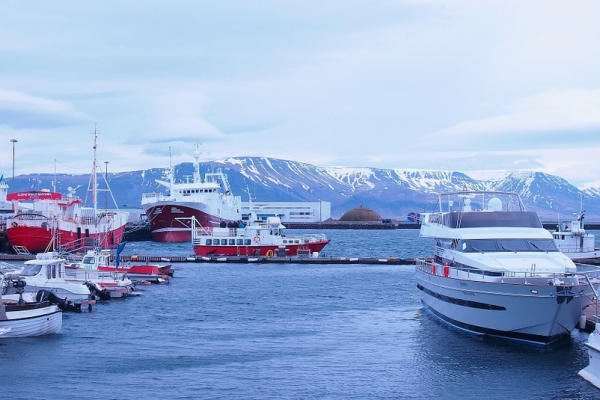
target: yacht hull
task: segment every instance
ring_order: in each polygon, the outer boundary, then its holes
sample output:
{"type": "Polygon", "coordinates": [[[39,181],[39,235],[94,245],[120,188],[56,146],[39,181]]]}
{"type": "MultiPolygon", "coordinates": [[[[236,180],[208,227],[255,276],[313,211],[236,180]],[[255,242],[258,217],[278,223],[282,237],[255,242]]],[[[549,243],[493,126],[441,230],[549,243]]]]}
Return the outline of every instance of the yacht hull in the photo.
{"type": "Polygon", "coordinates": [[[472,281],[452,278],[432,274],[417,269],[417,286],[420,290],[423,305],[435,315],[452,326],[474,334],[495,337],[542,347],[550,346],[556,342],[569,336],[580,320],[585,299],[584,293],[586,285],[557,286],[546,284],[527,284],[472,281]]]}

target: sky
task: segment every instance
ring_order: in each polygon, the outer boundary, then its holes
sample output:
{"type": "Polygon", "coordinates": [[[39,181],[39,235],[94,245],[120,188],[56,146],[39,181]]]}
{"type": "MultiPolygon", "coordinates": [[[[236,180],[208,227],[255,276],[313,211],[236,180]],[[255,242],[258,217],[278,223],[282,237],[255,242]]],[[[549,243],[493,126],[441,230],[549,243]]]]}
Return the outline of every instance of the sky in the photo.
{"type": "Polygon", "coordinates": [[[94,131],[98,133],[97,164],[109,173],[157,168],[193,160],[194,151],[200,151],[200,161],[222,160],[229,157],[262,156],[326,166],[458,171],[482,180],[498,172],[539,171],[559,176],[579,188],[600,187],[600,2],[595,0],[497,1],[429,0],[286,0],[64,1],[35,1],[5,0],[0,3],[0,173],[5,177],[36,172],[83,174],[92,172],[94,131]]]}

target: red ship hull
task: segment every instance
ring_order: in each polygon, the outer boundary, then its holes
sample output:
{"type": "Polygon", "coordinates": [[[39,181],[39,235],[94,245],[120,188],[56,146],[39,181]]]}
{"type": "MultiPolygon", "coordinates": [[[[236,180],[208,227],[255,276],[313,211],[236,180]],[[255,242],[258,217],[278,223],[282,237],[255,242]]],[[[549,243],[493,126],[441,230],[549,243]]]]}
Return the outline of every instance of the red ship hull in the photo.
{"type": "MultiPolygon", "coordinates": [[[[118,228],[107,233],[90,233],[86,235],[84,232],[76,232],[61,230],[58,233],[60,246],[62,250],[74,250],[86,246],[98,246],[104,248],[115,248],[122,240],[125,229],[125,225],[118,228]]],[[[41,227],[25,226],[12,226],[7,229],[6,233],[11,246],[22,246],[32,253],[38,253],[45,252],[48,248],[53,238],[53,234],[52,230],[41,227]]],[[[58,248],[59,245],[55,243],[54,248],[58,248]]]]}
{"type": "MultiPolygon", "coordinates": [[[[191,217],[195,218],[198,224],[204,227],[218,227],[222,220],[220,217],[206,213],[200,210],[185,206],[173,204],[161,204],[163,205],[150,207],[145,211],[149,222],[153,241],[175,243],[190,242],[192,237],[191,230],[191,217]]],[[[234,221],[225,220],[226,223],[234,221]]]]}

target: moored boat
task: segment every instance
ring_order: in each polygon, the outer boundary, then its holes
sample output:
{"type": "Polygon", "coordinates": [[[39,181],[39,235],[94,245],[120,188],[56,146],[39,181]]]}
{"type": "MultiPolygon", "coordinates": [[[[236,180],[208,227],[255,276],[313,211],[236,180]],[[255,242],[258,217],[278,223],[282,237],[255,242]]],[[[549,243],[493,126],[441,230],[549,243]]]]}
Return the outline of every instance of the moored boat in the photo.
{"type": "Polygon", "coordinates": [[[128,263],[124,265],[119,262],[119,254],[125,243],[121,243],[118,248],[114,264],[110,261],[113,256],[112,252],[107,249],[100,249],[88,250],[80,262],[74,263],[67,265],[67,271],[73,270],[90,271],[96,271],[104,273],[115,273],[121,276],[124,275],[129,279],[135,282],[163,283],[168,281],[172,277],[173,273],[170,265],[164,265],[145,263],[128,263]]]}
{"type": "Polygon", "coordinates": [[[542,347],[549,347],[567,338],[580,321],[584,307],[588,305],[593,289],[585,275],[578,273],[574,262],[558,250],[550,233],[542,225],[537,213],[527,211],[516,193],[493,191],[463,191],[439,195],[436,211],[424,214],[419,236],[435,239],[434,257],[430,259],[417,258],[416,273],[417,288],[421,291],[421,299],[425,309],[453,327],[469,333],[542,347]]]}
{"type": "Polygon", "coordinates": [[[141,205],[147,217],[152,235],[153,240],[159,242],[189,242],[192,236],[191,227],[189,222],[193,218],[204,227],[218,227],[221,221],[231,222],[241,220],[241,197],[233,195],[226,175],[221,171],[206,173],[203,180],[200,173],[199,152],[195,151],[194,156],[195,160],[193,164],[194,168],[192,179],[179,183],[175,182],[174,168],[170,166],[166,171],[167,181],[156,180],[157,183],[168,190],[168,194],[156,193],[146,193],[142,195],[141,205]]]}
{"type": "MultiPolygon", "coordinates": [[[[59,333],[62,327],[62,311],[57,305],[53,304],[46,300],[38,300],[29,293],[24,293],[21,289],[17,295],[6,295],[0,290],[0,339],[9,338],[37,336],[59,333]]],[[[0,288],[5,288],[4,276],[0,273],[0,288]]]]}
{"type": "Polygon", "coordinates": [[[248,225],[242,224],[237,226],[223,227],[208,229],[197,225],[194,220],[192,224],[193,228],[192,243],[194,254],[198,256],[214,256],[218,255],[229,256],[254,256],[279,257],[305,255],[321,252],[330,241],[324,234],[307,234],[290,236],[285,233],[286,227],[282,224],[279,217],[268,217],[266,222],[258,221],[251,211],[248,225]]]}
{"type": "MultiPolygon", "coordinates": [[[[56,252],[49,253],[38,253],[35,259],[25,261],[22,268],[12,273],[6,275],[6,279],[21,280],[25,282],[25,291],[37,293],[41,289],[49,290],[60,298],[73,301],[88,300],[93,296],[90,287],[93,291],[95,288],[90,282],[79,282],[75,283],[66,280],[65,263],[65,259],[56,252]]],[[[9,286],[7,289],[8,293],[17,293],[18,287],[9,286]]]]}
{"type": "Polygon", "coordinates": [[[573,218],[561,219],[559,218],[556,230],[552,234],[557,247],[566,255],[573,260],[579,262],[600,262],[600,248],[596,247],[595,240],[595,235],[587,232],[584,227],[585,210],[580,210],[580,212],[574,214],[573,218]]]}
{"type": "MultiPolygon", "coordinates": [[[[98,246],[105,248],[115,247],[121,242],[128,219],[129,212],[117,210],[99,210],[97,206],[97,171],[96,142],[97,136],[94,131],[94,156],[90,187],[92,192],[93,202],[93,207],[83,207],[82,200],[75,196],[74,189],[69,188],[69,193],[64,197],[59,193],[50,190],[17,192],[8,194],[7,199],[19,205],[20,211],[8,220],[6,230],[9,243],[13,248],[32,253],[38,253],[55,250],[61,250],[72,251],[80,248],[98,246]]],[[[107,192],[111,192],[106,181],[107,192]]]]}

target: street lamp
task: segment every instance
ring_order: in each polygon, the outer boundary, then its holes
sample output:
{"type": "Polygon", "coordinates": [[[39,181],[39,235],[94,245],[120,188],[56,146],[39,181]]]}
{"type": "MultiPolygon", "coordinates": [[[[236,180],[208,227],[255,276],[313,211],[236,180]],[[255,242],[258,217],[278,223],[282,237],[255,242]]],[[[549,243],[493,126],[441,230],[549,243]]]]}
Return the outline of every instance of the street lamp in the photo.
{"type": "Polygon", "coordinates": [[[105,209],[107,212],[108,206],[108,179],[107,175],[108,161],[105,161],[105,180],[106,186],[105,203],[105,209]]]}
{"type": "Polygon", "coordinates": [[[14,181],[15,159],[15,143],[19,142],[15,139],[11,139],[10,141],[12,142],[12,187],[13,192],[16,192],[14,181]]]}

